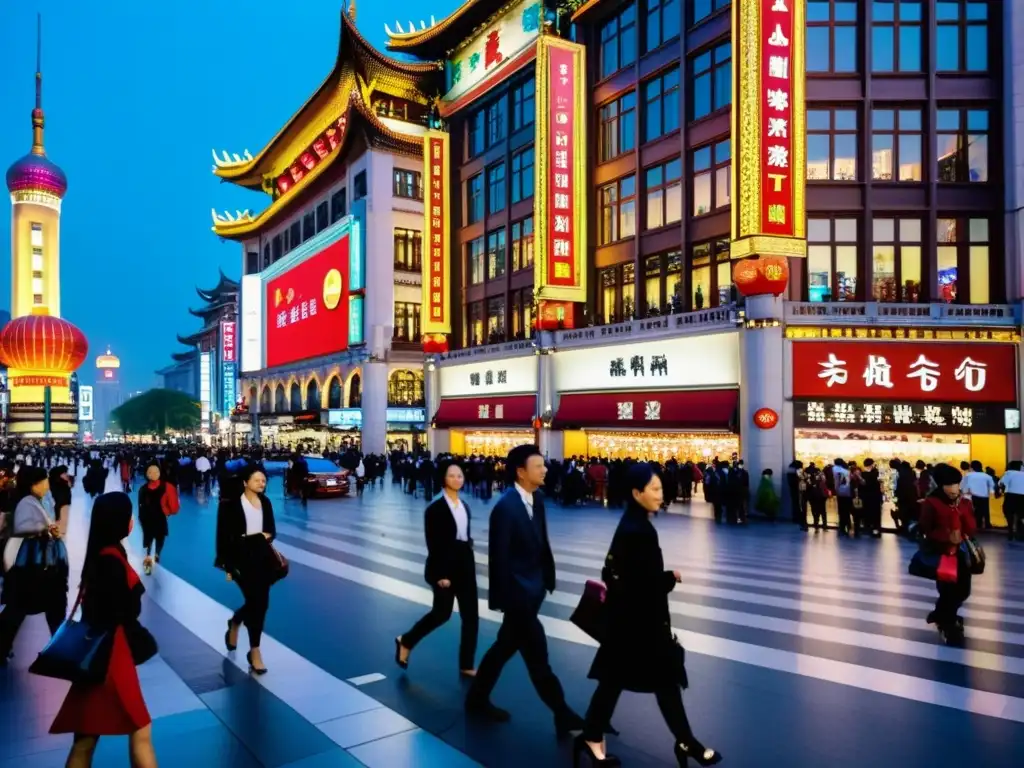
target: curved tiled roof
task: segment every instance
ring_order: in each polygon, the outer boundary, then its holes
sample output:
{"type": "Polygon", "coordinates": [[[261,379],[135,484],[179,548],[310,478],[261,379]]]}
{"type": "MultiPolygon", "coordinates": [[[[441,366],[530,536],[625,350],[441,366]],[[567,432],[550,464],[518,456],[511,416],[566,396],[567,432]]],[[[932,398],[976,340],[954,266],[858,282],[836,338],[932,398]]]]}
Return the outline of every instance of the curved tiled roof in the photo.
{"type": "Polygon", "coordinates": [[[505,0],[466,0],[448,16],[428,27],[417,30],[410,21],[410,31],[394,32],[387,26],[388,40],[387,47],[390,51],[408,53],[427,60],[439,60],[444,58],[447,51],[453,49],[470,35],[474,29],[496,13],[505,4],[505,0]]]}

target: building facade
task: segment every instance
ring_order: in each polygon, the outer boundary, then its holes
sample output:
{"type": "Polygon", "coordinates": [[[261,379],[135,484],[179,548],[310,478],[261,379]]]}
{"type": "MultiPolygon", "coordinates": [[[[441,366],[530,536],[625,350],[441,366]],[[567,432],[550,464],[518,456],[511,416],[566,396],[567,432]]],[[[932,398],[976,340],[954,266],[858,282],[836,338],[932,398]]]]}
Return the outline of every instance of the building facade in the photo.
{"type": "Polygon", "coordinates": [[[250,438],[287,445],[307,440],[323,445],[360,444],[366,453],[421,444],[425,419],[420,325],[423,200],[423,140],[429,121],[428,97],[437,67],[399,61],[374,50],[358,32],[354,4],[341,14],[338,59],[324,83],[257,156],[214,153],[217,175],[223,180],[267,193],[269,205],[260,213],[214,214],[214,233],[241,244],[242,262],[239,362],[245,406],[234,418],[238,432],[250,429],[250,438]]]}
{"type": "MultiPolygon", "coordinates": [[[[95,361],[95,378],[91,394],[92,401],[91,412],[92,425],[88,425],[94,439],[100,443],[112,438],[113,434],[119,431],[113,422],[112,412],[124,402],[125,398],[121,388],[120,371],[121,364],[119,358],[112,354],[111,348],[107,347],[106,353],[97,357],[95,361]]],[[[81,418],[81,405],[78,409],[81,418]]]]}

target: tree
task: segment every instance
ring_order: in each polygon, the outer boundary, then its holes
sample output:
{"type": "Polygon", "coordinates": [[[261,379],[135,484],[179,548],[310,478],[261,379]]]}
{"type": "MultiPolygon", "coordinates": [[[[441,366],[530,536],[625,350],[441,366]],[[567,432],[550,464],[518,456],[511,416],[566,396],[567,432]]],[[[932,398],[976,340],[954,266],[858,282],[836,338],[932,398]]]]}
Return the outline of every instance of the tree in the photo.
{"type": "Polygon", "coordinates": [[[188,395],[179,391],[164,389],[153,389],[131,398],[111,412],[113,420],[124,434],[151,434],[162,435],[169,430],[181,432],[193,432],[200,426],[201,416],[201,406],[188,395]]]}

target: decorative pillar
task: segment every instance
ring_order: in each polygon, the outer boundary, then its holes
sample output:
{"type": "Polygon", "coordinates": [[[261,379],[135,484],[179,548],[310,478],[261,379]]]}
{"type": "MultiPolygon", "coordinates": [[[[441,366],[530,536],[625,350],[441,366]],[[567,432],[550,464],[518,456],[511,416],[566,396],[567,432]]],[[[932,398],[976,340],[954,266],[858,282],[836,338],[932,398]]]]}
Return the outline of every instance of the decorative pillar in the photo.
{"type": "Polygon", "coordinates": [[[741,331],[740,346],[741,387],[740,396],[740,414],[741,454],[751,478],[751,491],[755,492],[762,473],[766,468],[773,471],[773,483],[781,496],[784,474],[785,435],[782,416],[784,408],[784,353],[781,299],[770,295],[760,295],[747,298],[747,322],[741,331]]]}
{"type": "Polygon", "coordinates": [[[427,449],[433,455],[448,449],[446,445],[444,449],[439,448],[437,430],[432,426],[432,421],[440,406],[440,372],[433,358],[428,357],[424,364],[424,390],[425,412],[425,425],[427,436],[427,449]]]}
{"type": "Polygon", "coordinates": [[[388,368],[387,363],[369,360],[361,366],[362,380],[362,409],[361,449],[364,454],[385,454],[387,446],[386,442],[387,424],[386,420],[388,381],[388,368]]]}
{"type": "Polygon", "coordinates": [[[557,435],[554,434],[547,419],[554,413],[556,405],[556,394],[554,390],[554,356],[551,349],[540,349],[538,356],[538,387],[537,410],[535,424],[540,424],[537,432],[538,446],[543,455],[547,458],[551,457],[560,458],[560,449],[555,444],[557,435]]]}

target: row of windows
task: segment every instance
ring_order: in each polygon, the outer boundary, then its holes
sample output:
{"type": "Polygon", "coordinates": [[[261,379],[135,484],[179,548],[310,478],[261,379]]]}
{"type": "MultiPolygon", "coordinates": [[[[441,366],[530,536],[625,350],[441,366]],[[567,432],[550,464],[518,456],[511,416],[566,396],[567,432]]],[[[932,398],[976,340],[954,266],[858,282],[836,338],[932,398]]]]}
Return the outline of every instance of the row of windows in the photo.
{"type": "Polygon", "coordinates": [[[476,238],[468,242],[465,247],[466,259],[466,280],[468,285],[475,285],[503,277],[509,269],[514,272],[532,268],[534,259],[533,217],[531,216],[511,224],[511,245],[510,254],[506,246],[506,231],[504,227],[490,231],[483,237],[476,238]]]}
{"type": "Polygon", "coordinates": [[[534,123],[536,111],[535,90],[535,78],[530,78],[514,86],[509,94],[500,97],[478,108],[470,114],[467,120],[467,159],[475,157],[504,140],[509,132],[509,119],[511,110],[511,132],[514,133],[534,123]]]}
{"type": "Polygon", "coordinates": [[[405,302],[394,302],[394,326],[393,339],[397,341],[415,343],[420,341],[420,331],[421,305],[417,303],[405,302]]]}
{"type": "Polygon", "coordinates": [[[467,307],[463,346],[468,347],[500,343],[510,340],[520,340],[532,337],[534,333],[534,300],[532,287],[511,292],[509,306],[504,296],[490,298],[483,301],[469,303],[467,307]]]}
{"type": "MultiPolygon", "coordinates": [[[[321,393],[318,382],[314,379],[306,385],[304,398],[301,385],[294,381],[286,394],[286,388],[282,384],[274,388],[265,385],[260,395],[260,411],[270,413],[272,400],[275,412],[310,410],[320,410],[322,406],[321,393]]],[[[387,405],[391,407],[422,407],[424,403],[424,384],[422,371],[396,370],[389,375],[387,405]]],[[[355,372],[348,383],[348,402],[343,404],[344,389],[340,377],[333,376],[327,386],[327,408],[361,407],[361,376],[355,372]]]]}
{"type": "MultiPolygon", "coordinates": [[[[937,72],[986,72],[989,67],[989,0],[940,0],[930,3],[919,0],[874,0],[871,5],[871,71],[877,74],[922,72],[929,68],[928,37],[933,28],[935,68],[937,72]]],[[[679,36],[681,13],[678,0],[645,0],[646,22],[637,27],[637,4],[631,3],[601,25],[599,32],[598,76],[602,79],[636,63],[639,47],[648,52],[679,36]]],[[[855,74],[861,70],[859,39],[863,33],[858,8],[866,5],[855,0],[807,0],[806,64],[807,73],[855,74]]],[[[728,0],[691,0],[689,21],[696,23],[730,4],[728,0]]],[[[693,71],[698,72],[710,62],[700,61],[709,52],[703,52],[693,62],[693,71]]]]}
{"type": "Polygon", "coordinates": [[[43,246],[44,240],[42,223],[32,222],[30,228],[30,246],[32,250],[31,266],[32,270],[32,289],[34,306],[42,306],[44,302],[44,285],[43,281],[44,257],[43,246]]]}
{"type": "Polygon", "coordinates": [[[485,207],[488,215],[495,215],[506,207],[508,198],[515,204],[534,195],[535,182],[534,169],[534,148],[530,146],[514,154],[511,159],[511,177],[506,180],[506,165],[503,161],[487,167],[484,171],[468,179],[466,183],[466,225],[483,220],[485,207]]]}
{"type": "MultiPolygon", "coordinates": [[[[802,300],[814,302],[875,300],[880,302],[915,303],[924,300],[984,304],[992,302],[989,219],[984,218],[939,216],[933,237],[927,243],[922,218],[910,216],[885,216],[872,219],[867,230],[868,245],[861,243],[861,221],[854,217],[808,219],[808,253],[804,268],[802,300]],[[930,274],[931,286],[923,286],[923,279],[930,274]],[[929,256],[934,259],[934,269],[929,267],[929,256]]],[[[735,301],[728,238],[693,244],[687,260],[680,249],[646,258],[643,263],[644,305],[639,307],[634,263],[628,263],[598,270],[598,317],[607,324],[641,316],[649,316],[719,306],[735,301]],[[683,271],[689,271],[689,295],[684,295],[683,271]]]]}

